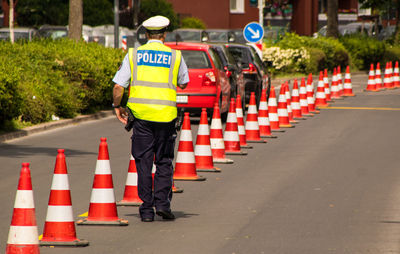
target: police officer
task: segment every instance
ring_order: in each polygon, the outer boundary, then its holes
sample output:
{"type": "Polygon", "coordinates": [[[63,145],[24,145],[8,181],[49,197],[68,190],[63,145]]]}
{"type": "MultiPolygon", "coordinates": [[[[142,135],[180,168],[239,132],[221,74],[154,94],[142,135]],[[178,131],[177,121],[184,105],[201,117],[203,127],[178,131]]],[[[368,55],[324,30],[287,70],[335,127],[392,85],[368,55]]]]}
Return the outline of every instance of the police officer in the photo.
{"type": "Polygon", "coordinates": [[[184,89],[189,81],[188,70],[180,51],[171,49],[163,44],[166,34],[166,28],[169,24],[169,19],[162,16],[154,16],[143,22],[148,40],[148,43],[137,48],[130,48],[113,80],[115,83],[113,91],[113,106],[117,117],[123,124],[127,124],[127,110],[131,111],[134,116],[131,153],[135,159],[138,176],[138,194],[143,202],[139,209],[142,222],[150,222],[154,220],[154,206],[157,214],[165,220],[171,220],[176,219],[169,206],[172,196],[173,168],[172,161],[174,157],[174,150],[176,134],[175,123],[177,118],[176,95],[177,86],[184,89]],[[130,85],[127,109],[121,108],[121,101],[124,91],[130,85]],[[156,166],[156,170],[154,182],[154,192],[152,188],[152,170],[153,160],[156,166]]]}

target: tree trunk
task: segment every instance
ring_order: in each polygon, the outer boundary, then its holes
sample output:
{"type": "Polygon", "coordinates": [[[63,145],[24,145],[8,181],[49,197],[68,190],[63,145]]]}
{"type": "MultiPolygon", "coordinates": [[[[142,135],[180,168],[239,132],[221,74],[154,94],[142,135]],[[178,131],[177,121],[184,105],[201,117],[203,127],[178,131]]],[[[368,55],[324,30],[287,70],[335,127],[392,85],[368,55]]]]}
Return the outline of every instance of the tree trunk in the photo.
{"type": "Polygon", "coordinates": [[[328,0],[327,3],[327,36],[330,37],[338,38],[339,33],[338,28],[338,0],[328,0]]]}
{"type": "Polygon", "coordinates": [[[82,0],[70,0],[69,3],[69,26],[68,37],[76,41],[80,40],[82,36],[83,15],[83,9],[82,0]]]}

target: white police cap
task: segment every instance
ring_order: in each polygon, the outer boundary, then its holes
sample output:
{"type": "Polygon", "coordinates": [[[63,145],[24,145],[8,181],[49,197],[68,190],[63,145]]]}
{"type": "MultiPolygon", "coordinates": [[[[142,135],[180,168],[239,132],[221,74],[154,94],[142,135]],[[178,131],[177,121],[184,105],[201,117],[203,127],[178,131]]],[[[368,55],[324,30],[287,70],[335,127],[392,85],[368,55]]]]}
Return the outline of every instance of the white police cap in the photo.
{"type": "Polygon", "coordinates": [[[159,16],[155,16],[148,19],[143,22],[143,26],[148,30],[161,30],[165,28],[169,25],[170,22],[169,19],[163,16],[157,15],[159,16]]]}

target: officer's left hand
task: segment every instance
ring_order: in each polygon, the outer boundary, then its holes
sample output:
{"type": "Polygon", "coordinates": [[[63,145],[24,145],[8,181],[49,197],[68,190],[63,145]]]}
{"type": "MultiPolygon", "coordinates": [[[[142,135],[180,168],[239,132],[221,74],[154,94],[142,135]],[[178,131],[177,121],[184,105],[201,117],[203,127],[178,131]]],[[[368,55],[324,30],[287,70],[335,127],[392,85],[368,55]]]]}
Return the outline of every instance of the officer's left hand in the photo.
{"type": "Polygon", "coordinates": [[[119,107],[121,108],[115,108],[115,112],[117,117],[119,121],[123,123],[125,126],[127,123],[128,115],[125,109],[126,108],[119,107]]]}

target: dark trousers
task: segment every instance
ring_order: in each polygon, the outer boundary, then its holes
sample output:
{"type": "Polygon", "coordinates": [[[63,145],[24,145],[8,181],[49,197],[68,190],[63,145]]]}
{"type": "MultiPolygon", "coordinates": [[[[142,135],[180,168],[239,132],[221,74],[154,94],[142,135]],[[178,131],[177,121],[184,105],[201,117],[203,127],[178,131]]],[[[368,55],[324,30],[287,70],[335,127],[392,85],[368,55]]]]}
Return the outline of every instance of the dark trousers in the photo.
{"type": "Polygon", "coordinates": [[[145,121],[136,118],[133,124],[132,147],[132,154],[136,163],[138,178],[138,194],[143,203],[139,209],[140,217],[154,217],[154,212],[153,207],[155,206],[156,210],[170,210],[170,202],[172,198],[173,168],[174,149],[176,136],[175,121],[165,123],[145,121]],[[156,171],[154,181],[154,190],[153,192],[152,171],[153,160],[156,166],[156,171]]]}

